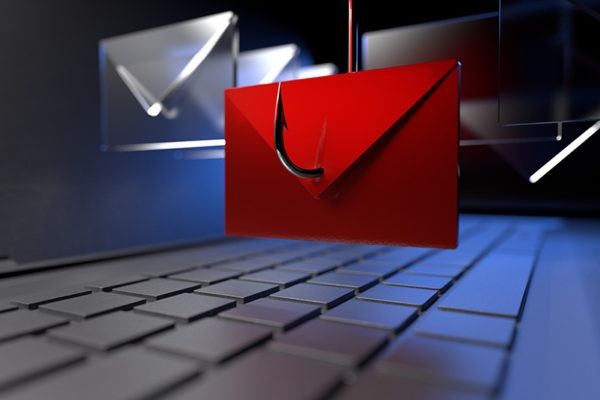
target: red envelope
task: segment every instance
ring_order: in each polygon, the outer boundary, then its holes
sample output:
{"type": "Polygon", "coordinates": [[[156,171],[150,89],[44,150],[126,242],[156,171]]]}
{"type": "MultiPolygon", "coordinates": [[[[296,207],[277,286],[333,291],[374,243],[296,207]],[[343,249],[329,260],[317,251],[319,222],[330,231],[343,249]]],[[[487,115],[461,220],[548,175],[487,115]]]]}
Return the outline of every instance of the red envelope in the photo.
{"type": "Polygon", "coordinates": [[[225,90],[225,121],[226,231],[227,235],[427,247],[452,248],[457,247],[457,206],[459,118],[459,64],[455,61],[438,62],[247,87],[225,90]],[[317,178],[303,178],[292,174],[283,165],[275,151],[274,134],[279,89],[287,128],[283,133],[286,154],[294,164],[304,169],[323,168],[323,175],[317,178]]]}

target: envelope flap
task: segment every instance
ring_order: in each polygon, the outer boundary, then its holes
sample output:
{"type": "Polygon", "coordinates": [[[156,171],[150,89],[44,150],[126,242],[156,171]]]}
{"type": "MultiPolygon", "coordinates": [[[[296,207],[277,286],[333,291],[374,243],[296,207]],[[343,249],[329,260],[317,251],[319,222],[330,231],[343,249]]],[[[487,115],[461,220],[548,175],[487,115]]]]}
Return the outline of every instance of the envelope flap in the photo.
{"type": "MultiPolygon", "coordinates": [[[[313,197],[319,197],[337,180],[400,119],[456,67],[457,61],[438,62],[331,76],[326,77],[285,82],[281,84],[282,100],[288,131],[284,132],[284,144],[290,159],[301,168],[324,168],[324,174],[318,179],[297,178],[313,197]]],[[[232,89],[225,91],[228,97],[245,116],[273,151],[274,157],[274,124],[278,83],[247,88],[232,89]]]]}
{"type": "Polygon", "coordinates": [[[197,69],[211,51],[227,29],[235,20],[235,15],[231,12],[224,12],[218,14],[119,36],[102,40],[101,45],[105,51],[107,56],[116,67],[118,73],[132,91],[136,91],[136,98],[143,101],[142,107],[146,108],[156,102],[163,102],[170,93],[197,69]]]}

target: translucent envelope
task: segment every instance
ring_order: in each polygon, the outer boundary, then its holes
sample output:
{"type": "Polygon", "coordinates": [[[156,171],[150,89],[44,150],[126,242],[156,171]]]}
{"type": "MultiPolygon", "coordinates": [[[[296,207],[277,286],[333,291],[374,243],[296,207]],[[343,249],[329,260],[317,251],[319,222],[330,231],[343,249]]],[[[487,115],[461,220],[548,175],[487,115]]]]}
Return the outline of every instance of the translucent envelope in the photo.
{"type": "Polygon", "coordinates": [[[499,64],[499,119],[502,124],[524,124],[575,121],[592,121],[600,119],[600,47],[597,42],[600,32],[600,0],[501,0],[499,64]]]}
{"type": "MultiPolygon", "coordinates": [[[[335,75],[338,71],[337,67],[331,63],[304,66],[298,67],[298,58],[299,50],[297,46],[293,44],[279,46],[242,52],[241,51],[238,61],[237,70],[238,86],[247,86],[261,83],[271,83],[289,80],[311,78],[335,75]]],[[[194,160],[224,158],[225,153],[223,148],[204,149],[188,149],[177,152],[176,157],[194,160]]]]}
{"type": "Polygon", "coordinates": [[[299,54],[301,49],[294,43],[240,52],[237,67],[237,86],[241,87],[262,84],[292,80],[327,76],[336,74],[338,70],[335,64],[329,63],[324,64],[300,66],[299,54]]]}
{"type": "Polygon", "coordinates": [[[238,51],[238,44],[236,24],[237,16],[231,11],[102,40],[99,45],[101,89],[102,93],[103,150],[129,151],[211,146],[223,144],[223,90],[235,85],[235,63],[238,51]]]}
{"type": "Polygon", "coordinates": [[[338,73],[338,69],[336,65],[332,63],[324,63],[326,64],[321,64],[304,66],[299,69],[297,79],[304,79],[320,77],[334,75],[338,73]]]}
{"type": "Polygon", "coordinates": [[[462,66],[461,85],[461,145],[482,145],[529,141],[538,142],[542,140],[555,141],[557,134],[557,127],[548,127],[541,129],[496,129],[497,115],[486,113],[492,117],[487,122],[495,129],[475,130],[465,123],[465,118],[470,117],[472,109],[494,102],[497,109],[498,84],[498,13],[489,13],[465,17],[419,24],[365,33],[362,37],[363,65],[366,70],[414,64],[450,58],[459,60],[462,66]]]}
{"type": "Polygon", "coordinates": [[[237,86],[247,86],[296,79],[299,66],[299,61],[298,57],[300,50],[298,46],[294,44],[283,45],[257,49],[241,52],[238,59],[237,86]]]}

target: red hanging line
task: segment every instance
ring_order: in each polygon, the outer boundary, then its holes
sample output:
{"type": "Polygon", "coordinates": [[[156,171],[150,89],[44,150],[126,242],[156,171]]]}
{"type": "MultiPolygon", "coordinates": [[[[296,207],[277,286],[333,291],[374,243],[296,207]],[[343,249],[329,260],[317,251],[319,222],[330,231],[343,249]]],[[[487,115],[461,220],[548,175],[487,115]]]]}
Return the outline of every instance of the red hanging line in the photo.
{"type": "Polygon", "coordinates": [[[348,30],[349,28],[348,43],[348,72],[354,72],[354,51],[353,36],[354,36],[352,8],[352,0],[349,0],[349,8],[348,13],[349,19],[348,30]]]}

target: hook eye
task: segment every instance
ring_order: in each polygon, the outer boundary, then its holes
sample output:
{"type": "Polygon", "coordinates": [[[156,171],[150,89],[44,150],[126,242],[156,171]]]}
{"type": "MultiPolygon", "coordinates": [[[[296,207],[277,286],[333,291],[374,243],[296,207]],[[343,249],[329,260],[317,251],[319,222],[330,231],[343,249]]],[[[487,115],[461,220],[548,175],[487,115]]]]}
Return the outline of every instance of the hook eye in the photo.
{"type": "Polygon", "coordinates": [[[287,124],[285,118],[282,101],[281,90],[281,83],[279,83],[277,95],[274,129],[274,144],[277,155],[280,161],[289,172],[301,178],[316,178],[323,175],[324,171],[323,168],[307,169],[302,168],[293,163],[289,158],[285,149],[283,138],[284,127],[287,131],[287,124]]]}

